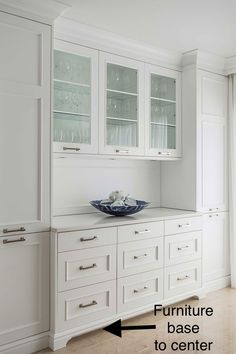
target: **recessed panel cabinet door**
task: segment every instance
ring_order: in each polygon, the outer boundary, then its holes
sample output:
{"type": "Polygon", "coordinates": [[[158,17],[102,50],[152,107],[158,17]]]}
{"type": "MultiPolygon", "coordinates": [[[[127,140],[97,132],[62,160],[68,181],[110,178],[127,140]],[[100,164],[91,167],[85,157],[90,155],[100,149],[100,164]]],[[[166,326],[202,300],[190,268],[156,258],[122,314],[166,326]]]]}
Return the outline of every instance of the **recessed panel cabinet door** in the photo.
{"type": "Polygon", "coordinates": [[[0,237],[0,282],[1,286],[0,297],[0,345],[20,339],[49,330],[49,233],[45,232],[19,236],[12,236],[0,237]]]}
{"type": "Polygon", "coordinates": [[[50,173],[50,64],[51,30],[50,26],[17,17],[0,12],[0,46],[1,50],[0,61],[0,193],[0,234],[19,233],[48,230],[49,226],[50,193],[49,189],[50,173]]]}
{"type": "Polygon", "coordinates": [[[226,276],[230,274],[229,245],[228,215],[228,212],[222,212],[218,213],[204,214],[203,235],[203,281],[207,282],[219,278],[226,276]]]}

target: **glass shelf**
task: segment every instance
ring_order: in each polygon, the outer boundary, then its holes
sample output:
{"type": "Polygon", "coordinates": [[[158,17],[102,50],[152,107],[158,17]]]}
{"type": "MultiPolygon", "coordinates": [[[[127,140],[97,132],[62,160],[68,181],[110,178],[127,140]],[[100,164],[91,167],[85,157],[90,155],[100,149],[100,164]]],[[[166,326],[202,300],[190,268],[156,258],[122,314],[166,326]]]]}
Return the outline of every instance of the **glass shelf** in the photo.
{"type": "Polygon", "coordinates": [[[175,125],[176,123],[176,103],[163,101],[155,100],[151,99],[151,122],[155,122],[157,123],[175,125]]]}
{"type": "Polygon", "coordinates": [[[91,65],[90,58],[77,55],[57,50],[54,50],[54,78],[59,80],[81,84],[90,85],[91,79],[91,74],[90,69],[91,65]]]}
{"type": "Polygon", "coordinates": [[[106,140],[108,145],[121,146],[125,146],[132,147],[137,146],[137,121],[122,119],[107,118],[106,120],[107,124],[107,136],[106,140]]]}
{"type": "Polygon", "coordinates": [[[151,73],[151,97],[160,99],[164,99],[172,101],[176,101],[176,83],[175,79],[151,73]]]}
{"type": "Polygon", "coordinates": [[[129,95],[123,93],[119,93],[112,91],[107,91],[107,116],[110,117],[121,118],[128,119],[137,120],[137,96],[129,95]]]}
{"type": "Polygon", "coordinates": [[[108,63],[107,66],[107,89],[114,90],[122,92],[132,93],[137,94],[137,87],[138,89],[137,80],[137,70],[135,69],[130,68],[114,64],[108,63]]]}
{"type": "Polygon", "coordinates": [[[66,83],[59,82],[54,80],[54,110],[57,111],[76,113],[87,115],[90,115],[91,98],[90,97],[90,88],[83,86],[76,86],[66,83]]]}
{"type": "Polygon", "coordinates": [[[67,114],[54,112],[54,141],[58,142],[71,143],[77,143],[90,144],[91,140],[91,125],[90,116],[79,115],[71,114],[67,114]]]}
{"type": "Polygon", "coordinates": [[[167,125],[155,124],[156,125],[151,125],[151,148],[160,149],[175,149],[176,147],[176,127],[167,125]]]}

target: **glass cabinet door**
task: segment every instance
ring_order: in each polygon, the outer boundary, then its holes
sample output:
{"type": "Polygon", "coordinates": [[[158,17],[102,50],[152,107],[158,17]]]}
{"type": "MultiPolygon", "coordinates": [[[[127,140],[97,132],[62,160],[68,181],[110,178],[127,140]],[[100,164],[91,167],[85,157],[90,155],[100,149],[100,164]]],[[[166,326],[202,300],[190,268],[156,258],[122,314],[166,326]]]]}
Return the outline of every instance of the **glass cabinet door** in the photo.
{"type": "Polygon", "coordinates": [[[101,66],[100,71],[102,76],[100,84],[100,92],[103,96],[100,101],[101,105],[101,126],[100,135],[101,139],[100,150],[103,153],[119,154],[123,155],[130,154],[144,154],[143,138],[141,132],[143,116],[142,112],[143,106],[142,102],[143,98],[143,88],[144,84],[143,77],[144,68],[142,63],[108,54],[102,53],[101,58],[101,66]]]}
{"type": "Polygon", "coordinates": [[[178,157],[180,153],[180,111],[179,113],[180,105],[179,75],[177,72],[165,69],[160,69],[151,65],[147,65],[146,75],[147,83],[147,91],[148,95],[146,104],[147,104],[148,119],[149,123],[147,129],[148,142],[147,155],[168,156],[178,157]]]}
{"type": "Polygon", "coordinates": [[[94,153],[98,151],[97,112],[97,64],[98,60],[96,50],[92,50],[68,43],[56,40],[54,54],[54,70],[53,91],[54,95],[53,104],[54,126],[54,151],[59,152],[79,152],[94,153]]]}

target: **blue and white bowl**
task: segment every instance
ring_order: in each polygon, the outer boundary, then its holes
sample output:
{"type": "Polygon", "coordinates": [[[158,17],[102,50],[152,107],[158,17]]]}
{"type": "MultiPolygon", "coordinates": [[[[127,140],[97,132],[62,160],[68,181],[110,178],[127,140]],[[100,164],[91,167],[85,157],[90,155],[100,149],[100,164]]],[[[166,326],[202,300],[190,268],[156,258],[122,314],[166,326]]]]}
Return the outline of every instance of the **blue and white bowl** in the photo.
{"type": "Polygon", "coordinates": [[[107,214],[117,216],[125,216],[134,214],[140,211],[149,205],[149,203],[144,201],[136,200],[137,205],[133,206],[124,205],[120,206],[113,206],[112,203],[108,203],[104,204],[101,200],[95,200],[90,202],[91,205],[100,211],[107,214]]]}

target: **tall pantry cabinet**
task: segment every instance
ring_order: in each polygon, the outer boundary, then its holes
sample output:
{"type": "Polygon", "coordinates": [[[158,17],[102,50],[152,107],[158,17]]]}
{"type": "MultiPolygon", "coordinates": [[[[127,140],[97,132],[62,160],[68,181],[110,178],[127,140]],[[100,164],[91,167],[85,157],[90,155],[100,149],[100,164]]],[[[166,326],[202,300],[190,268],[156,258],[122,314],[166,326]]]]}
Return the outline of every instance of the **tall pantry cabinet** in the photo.
{"type": "Polygon", "coordinates": [[[50,76],[51,54],[51,26],[0,11],[0,158],[0,282],[1,286],[0,299],[0,320],[0,337],[0,352],[8,353],[11,343],[20,340],[25,342],[27,337],[49,331],[49,241],[50,219],[50,76]]]}
{"type": "Polygon", "coordinates": [[[162,206],[201,211],[204,213],[203,241],[203,280],[206,286],[213,286],[214,281],[227,281],[229,274],[229,243],[228,220],[228,197],[227,140],[227,78],[221,74],[200,69],[197,65],[190,63],[190,54],[186,54],[183,60],[184,66],[182,76],[182,113],[182,131],[183,160],[170,163],[162,163],[162,206]]]}

